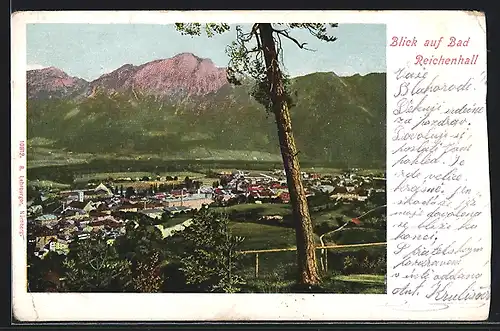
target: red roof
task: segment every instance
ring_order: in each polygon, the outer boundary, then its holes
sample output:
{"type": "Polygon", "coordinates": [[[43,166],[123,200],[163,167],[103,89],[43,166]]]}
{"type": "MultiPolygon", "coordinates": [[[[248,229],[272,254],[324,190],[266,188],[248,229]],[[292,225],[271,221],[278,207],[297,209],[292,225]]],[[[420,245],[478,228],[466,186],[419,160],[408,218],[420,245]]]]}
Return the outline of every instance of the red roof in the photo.
{"type": "Polygon", "coordinates": [[[182,189],[178,189],[176,190],[172,190],[170,193],[173,195],[179,195],[186,194],[184,193],[188,190],[182,189]]]}
{"type": "Polygon", "coordinates": [[[290,198],[290,194],[287,192],[282,192],[279,196],[280,199],[285,202],[289,202],[290,198]]]}

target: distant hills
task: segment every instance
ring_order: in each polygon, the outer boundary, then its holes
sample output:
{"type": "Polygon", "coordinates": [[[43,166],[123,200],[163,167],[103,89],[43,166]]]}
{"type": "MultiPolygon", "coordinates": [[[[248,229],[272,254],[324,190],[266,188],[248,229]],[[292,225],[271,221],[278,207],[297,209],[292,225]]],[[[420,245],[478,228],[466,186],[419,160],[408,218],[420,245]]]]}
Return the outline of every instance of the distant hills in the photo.
{"type": "MultiPolygon", "coordinates": [[[[279,150],[274,115],[266,113],[262,106],[249,96],[249,86],[233,86],[227,82],[225,69],[216,67],[211,60],[201,58],[189,53],[182,53],[172,58],[153,61],[137,66],[127,64],[90,82],[77,77],[71,77],[58,68],[50,68],[27,71],[28,119],[28,137],[48,142],[45,147],[83,153],[154,154],[191,159],[199,158],[258,159],[267,155],[279,157],[279,150]]],[[[293,128],[302,159],[340,166],[373,167],[385,167],[386,131],[386,81],[384,73],[375,73],[364,76],[341,77],[331,73],[315,73],[292,79],[291,87],[295,105],[291,110],[293,128]]]]}
{"type": "Polygon", "coordinates": [[[202,59],[190,53],[182,53],[171,58],[152,61],[138,66],[127,64],[90,82],[76,77],[71,77],[61,70],[53,67],[36,70],[27,71],[28,99],[73,98],[90,97],[95,95],[98,91],[115,92],[141,93],[141,95],[152,95],[165,98],[176,96],[202,96],[217,91],[223,86],[227,84],[226,69],[216,67],[210,59],[202,59]]]}

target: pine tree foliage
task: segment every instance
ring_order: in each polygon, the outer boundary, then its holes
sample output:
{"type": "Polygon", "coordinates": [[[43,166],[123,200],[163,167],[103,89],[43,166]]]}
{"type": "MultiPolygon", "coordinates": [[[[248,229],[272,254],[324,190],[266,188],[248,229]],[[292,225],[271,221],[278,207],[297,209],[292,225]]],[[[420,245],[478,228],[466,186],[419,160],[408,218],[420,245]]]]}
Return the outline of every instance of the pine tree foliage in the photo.
{"type": "Polygon", "coordinates": [[[63,263],[65,270],[65,279],[66,289],[70,292],[121,292],[128,288],[131,280],[131,275],[130,262],[120,258],[116,250],[104,237],[101,233],[94,233],[88,239],[82,240],[76,239],[70,244],[68,256],[63,263]]]}
{"type": "Polygon", "coordinates": [[[161,272],[161,263],[160,256],[159,252],[154,252],[144,261],[138,261],[135,267],[132,272],[132,284],[134,291],[142,293],[155,293],[159,292],[163,284],[163,278],[161,272]]]}

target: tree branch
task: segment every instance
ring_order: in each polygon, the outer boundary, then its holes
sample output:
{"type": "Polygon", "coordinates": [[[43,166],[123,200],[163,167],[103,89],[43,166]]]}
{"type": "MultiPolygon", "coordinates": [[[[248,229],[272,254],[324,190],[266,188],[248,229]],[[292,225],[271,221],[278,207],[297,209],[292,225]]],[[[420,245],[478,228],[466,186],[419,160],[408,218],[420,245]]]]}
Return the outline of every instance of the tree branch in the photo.
{"type": "MultiPolygon", "coordinates": [[[[254,35],[256,39],[257,44],[257,48],[260,50],[262,50],[262,44],[261,46],[260,36],[257,28],[256,30],[252,30],[254,35]]],[[[258,28],[258,25],[257,26],[258,28]]]]}
{"type": "Polygon", "coordinates": [[[281,31],[275,30],[277,34],[281,35],[295,43],[298,47],[302,49],[311,51],[315,51],[304,46],[307,45],[307,43],[301,43],[296,39],[289,35],[287,31],[281,31]]]}
{"type": "Polygon", "coordinates": [[[285,29],[279,29],[272,27],[272,24],[271,26],[273,31],[274,32],[278,32],[276,33],[280,32],[284,32],[287,30],[285,29]]]}
{"type": "Polygon", "coordinates": [[[325,41],[332,42],[336,41],[337,39],[338,38],[334,37],[328,35],[324,32],[319,31],[315,29],[308,25],[304,26],[306,27],[310,34],[318,39],[325,41]]]}
{"type": "Polygon", "coordinates": [[[255,23],[252,27],[250,34],[255,34],[257,32],[259,25],[258,23],[255,23]]]}
{"type": "Polygon", "coordinates": [[[237,39],[241,42],[246,43],[244,42],[249,42],[256,31],[257,31],[258,27],[258,23],[255,23],[252,27],[251,31],[248,33],[243,33],[240,27],[237,30],[237,35],[239,34],[238,38],[237,39]]]}

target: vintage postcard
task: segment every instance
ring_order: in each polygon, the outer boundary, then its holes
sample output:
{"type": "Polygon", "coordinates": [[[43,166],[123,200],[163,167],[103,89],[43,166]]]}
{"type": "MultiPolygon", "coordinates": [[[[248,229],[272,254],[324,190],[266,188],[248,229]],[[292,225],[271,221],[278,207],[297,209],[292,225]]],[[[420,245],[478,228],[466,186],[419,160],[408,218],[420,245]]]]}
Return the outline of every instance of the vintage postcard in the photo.
{"type": "Polygon", "coordinates": [[[252,11],[64,12],[19,12],[12,15],[12,168],[13,316],[18,321],[222,321],[401,320],[483,320],[489,317],[491,226],[486,108],[486,27],[483,13],[452,11],[252,11]]]}

